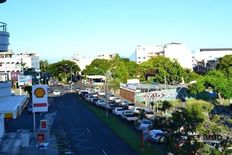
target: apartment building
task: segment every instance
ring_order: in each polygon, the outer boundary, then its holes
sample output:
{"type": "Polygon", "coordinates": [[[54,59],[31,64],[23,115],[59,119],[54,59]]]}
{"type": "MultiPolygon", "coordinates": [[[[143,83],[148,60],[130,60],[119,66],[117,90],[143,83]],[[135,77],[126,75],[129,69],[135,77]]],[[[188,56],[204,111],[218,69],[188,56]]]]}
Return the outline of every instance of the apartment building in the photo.
{"type": "Polygon", "coordinates": [[[40,71],[39,60],[39,56],[38,56],[34,53],[23,53],[15,54],[13,51],[9,50],[11,51],[0,52],[0,72],[3,73],[7,73],[9,76],[11,81],[11,79],[14,79],[15,81],[15,76],[16,76],[21,72],[23,71],[23,68],[35,68],[35,71],[39,72],[40,71]]]}
{"type": "Polygon", "coordinates": [[[175,59],[179,62],[182,67],[192,69],[192,53],[190,49],[189,49],[184,45],[180,43],[167,43],[169,44],[162,45],[146,46],[142,46],[140,45],[136,47],[135,54],[135,59],[136,63],[140,64],[140,63],[148,61],[151,58],[157,56],[163,56],[167,57],[171,59],[175,59]],[[184,56],[184,60],[183,58],[184,56]]]}

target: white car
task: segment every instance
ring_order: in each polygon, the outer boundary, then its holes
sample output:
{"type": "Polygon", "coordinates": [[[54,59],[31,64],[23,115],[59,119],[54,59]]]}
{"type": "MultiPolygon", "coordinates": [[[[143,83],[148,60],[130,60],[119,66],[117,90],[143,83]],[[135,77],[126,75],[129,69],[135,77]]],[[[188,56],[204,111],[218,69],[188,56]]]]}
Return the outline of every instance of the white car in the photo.
{"type": "Polygon", "coordinates": [[[155,116],[153,111],[149,109],[145,109],[145,114],[146,118],[150,119],[154,119],[155,116]]]}
{"type": "Polygon", "coordinates": [[[116,103],[120,103],[121,102],[121,98],[117,97],[114,99],[115,104],[116,103]]]}
{"type": "Polygon", "coordinates": [[[134,103],[130,102],[128,102],[126,106],[127,106],[128,109],[134,109],[135,105],[134,103]]]}
{"type": "Polygon", "coordinates": [[[61,95],[61,92],[58,90],[54,90],[53,93],[55,95],[61,95]]]}
{"type": "Polygon", "coordinates": [[[137,129],[141,131],[147,130],[151,128],[153,125],[153,124],[150,120],[144,119],[143,120],[139,120],[138,122],[138,126],[136,126],[136,130],[137,129]]]}
{"type": "Polygon", "coordinates": [[[128,100],[123,100],[121,103],[122,106],[126,106],[129,102],[128,100]]]}
{"type": "Polygon", "coordinates": [[[99,93],[98,91],[98,95],[103,96],[105,95],[105,92],[104,91],[100,91],[99,93]]]}
{"type": "Polygon", "coordinates": [[[134,107],[134,113],[137,114],[141,114],[139,113],[143,110],[142,109],[141,107],[134,107]]]}
{"type": "Polygon", "coordinates": [[[114,101],[115,97],[113,94],[110,94],[108,97],[109,102],[110,101],[114,101]]]}

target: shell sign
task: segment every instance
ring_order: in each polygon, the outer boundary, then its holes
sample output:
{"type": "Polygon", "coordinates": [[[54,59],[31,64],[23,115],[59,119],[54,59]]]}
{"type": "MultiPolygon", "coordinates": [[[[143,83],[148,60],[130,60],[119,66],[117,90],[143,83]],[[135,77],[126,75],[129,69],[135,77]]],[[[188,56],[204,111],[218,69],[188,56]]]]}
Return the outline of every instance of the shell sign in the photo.
{"type": "Polygon", "coordinates": [[[34,95],[38,98],[43,98],[45,94],[45,90],[42,88],[36,88],[34,92],[34,95]]]}
{"type": "Polygon", "coordinates": [[[48,98],[47,94],[48,86],[46,85],[32,85],[32,98],[33,108],[33,112],[47,112],[48,110],[48,98]]]}

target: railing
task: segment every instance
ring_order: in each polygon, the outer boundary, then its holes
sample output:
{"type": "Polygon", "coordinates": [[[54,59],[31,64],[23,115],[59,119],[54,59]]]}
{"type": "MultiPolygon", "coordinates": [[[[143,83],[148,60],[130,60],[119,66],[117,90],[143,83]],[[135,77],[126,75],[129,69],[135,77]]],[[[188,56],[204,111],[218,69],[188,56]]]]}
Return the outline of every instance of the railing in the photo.
{"type": "Polygon", "coordinates": [[[9,82],[9,75],[5,73],[0,73],[0,83],[4,83],[9,82]]]}
{"type": "Polygon", "coordinates": [[[0,31],[2,31],[6,32],[6,30],[7,24],[3,22],[0,22],[0,31]]]}

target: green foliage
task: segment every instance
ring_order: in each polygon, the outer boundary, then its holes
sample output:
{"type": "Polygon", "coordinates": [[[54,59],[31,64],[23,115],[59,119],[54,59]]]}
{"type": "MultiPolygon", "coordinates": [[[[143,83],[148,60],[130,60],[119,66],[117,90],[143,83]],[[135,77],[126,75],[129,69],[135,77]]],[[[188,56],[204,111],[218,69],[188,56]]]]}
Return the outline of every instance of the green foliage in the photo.
{"type": "Polygon", "coordinates": [[[162,106],[161,109],[163,112],[167,112],[165,111],[169,109],[173,106],[172,105],[168,100],[167,102],[166,100],[162,102],[162,106]]]}
{"type": "Polygon", "coordinates": [[[230,78],[226,78],[226,76],[221,71],[213,70],[209,72],[208,72],[206,76],[205,77],[206,85],[205,83],[206,87],[212,87],[216,92],[221,94],[223,97],[227,98],[231,98],[232,96],[232,79],[230,78]]]}
{"type": "Polygon", "coordinates": [[[83,74],[86,75],[104,75],[107,70],[112,66],[110,61],[105,59],[94,59],[91,63],[91,64],[87,66],[85,70],[83,70],[83,74]]]}
{"type": "Polygon", "coordinates": [[[158,56],[152,58],[146,62],[142,62],[144,63],[140,64],[141,72],[144,74],[142,75],[146,75],[147,72],[152,70],[153,72],[157,71],[157,74],[155,74],[155,81],[159,83],[165,83],[165,76],[167,84],[180,83],[183,75],[184,70],[176,60],[173,60],[173,61],[168,58],[162,56],[158,56]]]}
{"type": "Polygon", "coordinates": [[[49,65],[48,61],[46,60],[42,61],[44,60],[40,60],[39,63],[40,64],[40,68],[41,72],[46,72],[49,65]]]}
{"type": "Polygon", "coordinates": [[[232,55],[227,55],[225,56],[220,58],[219,61],[218,66],[217,64],[217,69],[221,71],[228,77],[232,77],[232,55]]]}
{"type": "Polygon", "coordinates": [[[199,76],[198,79],[195,79],[197,82],[193,84],[190,84],[188,87],[190,93],[196,95],[204,91],[205,89],[205,79],[203,77],[199,76]]]}
{"type": "Polygon", "coordinates": [[[71,76],[71,71],[74,74],[78,74],[76,73],[80,71],[80,70],[79,66],[75,63],[71,61],[67,60],[64,60],[57,62],[49,65],[48,67],[48,71],[50,72],[52,76],[60,80],[64,81],[68,82],[67,81],[71,76]]]}

